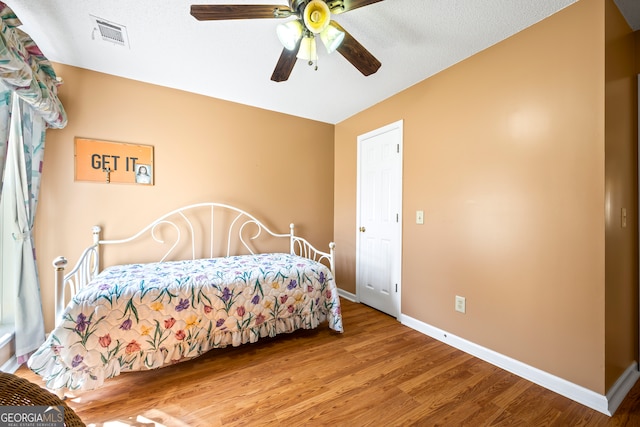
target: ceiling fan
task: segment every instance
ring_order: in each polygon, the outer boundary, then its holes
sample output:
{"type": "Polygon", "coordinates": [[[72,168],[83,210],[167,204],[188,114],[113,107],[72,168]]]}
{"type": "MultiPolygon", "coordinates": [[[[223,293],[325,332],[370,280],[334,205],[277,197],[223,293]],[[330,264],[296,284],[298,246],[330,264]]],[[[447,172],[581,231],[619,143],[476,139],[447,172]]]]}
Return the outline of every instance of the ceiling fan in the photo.
{"type": "Polygon", "coordinates": [[[330,53],[336,50],[365,76],[375,73],[381,66],[380,62],[339,24],[331,19],[332,14],[339,14],[384,0],[288,0],[288,6],[282,5],[191,5],[190,14],[200,21],[209,20],[256,19],[267,18],[282,18],[295,17],[295,19],[277,26],[277,35],[284,47],[271,77],[272,81],[281,82],[287,80],[298,58],[306,60],[311,66],[317,60],[316,37],[317,35],[330,53]]]}

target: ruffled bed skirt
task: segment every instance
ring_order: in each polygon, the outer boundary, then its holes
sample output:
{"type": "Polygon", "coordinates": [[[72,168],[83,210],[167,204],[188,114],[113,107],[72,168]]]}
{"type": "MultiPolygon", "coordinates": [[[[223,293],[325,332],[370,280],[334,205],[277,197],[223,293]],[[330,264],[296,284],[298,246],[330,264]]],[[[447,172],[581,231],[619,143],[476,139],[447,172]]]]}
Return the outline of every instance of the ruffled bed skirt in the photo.
{"type": "MultiPolygon", "coordinates": [[[[260,338],[269,337],[274,337],[279,334],[290,333],[300,329],[314,329],[328,319],[326,313],[316,313],[307,315],[296,315],[282,319],[273,319],[258,326],[237,331],[217,331],[208,337],[181,342],[169,348],[163,347],[156,350],[147,350],[132,354],[129,360],[120,360],[116,356],[90,369],[86,364],[73,368],[60,361],[59,349],[50,339],[44,347],[51,348],[52,352],[39,351],[30,358],[29,367],[43,377],[47,388],[53,390],[64,389],[84,391],[95,389],[101,386],[105,379],[116,377],[121,373],[156,369],[195,358],[213,349],[226,347],[230,345],[236,347],[244,344],[257,342],[260,338]]],[[[342,333],[342,326],[333,321],[329,323],[330,328],[342,333]]],[[[90,363],[91,354],[86,354],[85,360],[90,363]]]]}

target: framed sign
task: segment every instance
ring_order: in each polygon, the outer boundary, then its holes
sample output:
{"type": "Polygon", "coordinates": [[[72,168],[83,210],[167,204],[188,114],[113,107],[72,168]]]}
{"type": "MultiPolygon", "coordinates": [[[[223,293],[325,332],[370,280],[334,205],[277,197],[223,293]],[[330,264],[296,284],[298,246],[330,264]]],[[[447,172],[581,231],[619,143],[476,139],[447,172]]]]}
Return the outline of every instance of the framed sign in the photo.
{"type": "Polygon", "coordinates": [[[153,185],[153,146],[113,142],[81,138],[75,138],[75,181],[87,181],[112,183],[128,183],[146,185],[153,185]]]}

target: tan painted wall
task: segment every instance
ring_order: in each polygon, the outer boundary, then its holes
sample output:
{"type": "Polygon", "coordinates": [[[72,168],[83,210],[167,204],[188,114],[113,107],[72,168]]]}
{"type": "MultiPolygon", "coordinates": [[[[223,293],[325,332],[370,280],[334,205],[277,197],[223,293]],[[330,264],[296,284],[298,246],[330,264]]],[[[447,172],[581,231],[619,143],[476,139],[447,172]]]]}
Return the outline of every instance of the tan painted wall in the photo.
{"type": "Polygon", "coordinates": [[[640,31],[636,31],[635,33],[634,31],[635,54],[635,71],[637,74],[640,73],[640,31]]]}
{"type": "Polygon", "coordinates": [[[183,205],[205,201],[216,201],[235,205],[252,213],[279,232],[288,232],[289,223],[294,222],[298,233],[326,251],[333,235],[333,125],[271,112],[228,102],[58,64],[53,65],[65,82],[59,94],[70,120],[65,130],[48,130],[40,202],[36,219],[36,243],[47,331],[53,326],[53,272],[51,261],[60,254],[74,261],[85,247],[91,243],[91,228],[95,223],[104,226],[104,238],[121,238],[143,226],[156,217],[183,205]],[[74,140],[76,136],[113,141],[153,145],[155,150],[155,185],[151,187],[132,184],[113,184],[74,182],[74,140]]]}
{"type": "Polygon", "coordinates": [[[603,394],[637,353],[637,285],[635,247],[637,192],[628,185],[629,174],[635,173],[630,138],[628,78],[611,79],[611,62],[616,73],[627,66],[616,49],[628,49],[615,43],[618,25],[610,1],[583,0],[539,24],[335,126],[324,124],[55,64],[56,71],[67,81],[59,93],[71,119],[66,130],[49,130],[41,201],[35,229],[47,329],[53,325],[51,259],[59,254],[75,257],[90,240],[89,229],[94,223],[104,224],[108,235],[112,230],[132,231],[148,218],[182,204],[213,199],[238,205],[268,219],[278,229],[294,220],[313,243],[322,246],[334,236],[338,247],[337,282],[342,289],[355,293],[356,136],[403,118],[404,124],[403,313],[603,394]],[[73,140],[74,136],[155,145],[156,184],[153,188],[73,182],[73,140]],[[460,315],[452,309],[455,294],[467,296],[467,315],[460,315]],[[626,205],[631,224],[623,230],[616,226],[620,208],[626,205]],[[417,209],[425,210],[425,225],[417,226],[413,220],[417,209]],[[612,122],[609,108],[621,101],[623,105],[612,122]],[[636,301],[619,310],[616,301],[636,301]],[[295,167],[301,157],[308,159],[303,169],[295,167]],[[273,185],[288,187],[287,191],[274,190],[273,185]]]}
{"type": "MultiPolygon", "coordinates": [[[[338,283],[347,290],[355,293],[356,136],[403,118],[404,122],[403,252],[402,313],[603,394],[621,368],[638,356],[630,347],[637,338],[637,319],[629,326],[629,306],[621,317],[608,311],[606,318],[617,331],[606,339],[607,360],[611,359],[611,375],[605,376],[605,222],[615,216],[605,216],[606,192],[613,185],[622,191],[612,210],[627,205],[632,219],[636,214],[633,182],[628,183],[634,160],[625,161],[625,172],[605,174],[605,1],[583,0],[536,25],[335,126],[335,237],[338,247],[338,283]],[[467,297],[467,314],[454,312],[454,295],[467,297]],[[415,225],[415,210],[425,210],[425,225],[415,225]]],[[[637,308],[637,280],[631,271],[637,264],[629,250],[635,243],[635,218],[621,234],[619,242],[607,239],[607,246],[626,253],[607,278],[618,282],[606,295],[634,299],[637,308]]],[[[623,157],[631,156],[627,128],[621,146],[623,157]]]]}
{"type": "Polygon", "coordinates": [[[638,204],[637,173],[637,80],[635,69],[635,45],[634,36],[613,1],[607,1],[605,12],[606,43],[605,78],[605,137],[606,143],[605,158],[606,282],[605,374],[607,390],[637,357],[638,345],[638,295],[637,208],[638,204]],[[623,228],[622,209],[626,209],[627,223],[623,228]]]}

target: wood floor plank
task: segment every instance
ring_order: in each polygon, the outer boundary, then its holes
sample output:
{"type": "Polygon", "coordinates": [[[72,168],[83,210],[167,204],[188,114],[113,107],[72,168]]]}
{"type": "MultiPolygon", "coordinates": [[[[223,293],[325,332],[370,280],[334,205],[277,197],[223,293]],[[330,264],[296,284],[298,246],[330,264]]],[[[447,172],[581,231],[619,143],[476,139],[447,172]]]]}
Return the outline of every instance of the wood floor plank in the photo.
{"type": "MultiPolygon", "coordinates": [[[[68,394],[68,403],[86,423],[97,427],[117,425],[145,426],[156,425],[171,427],[345,425],[350,427],[371,426],[430,426],[435,425],[478,426],[640,426],[640,383],[636,385],[613,417],[608,417],[402,325],[392,318],[366,306],[342,300],[345,332],[337,335],[324,324],[312,331],[300,331],[236,348],[213,350],[199,358],[154,371],[127,373],[109,380],[98,390],[68,394]]],[[[41,379],[24,366],[16,373],[42,386],[41,379]]]]}

